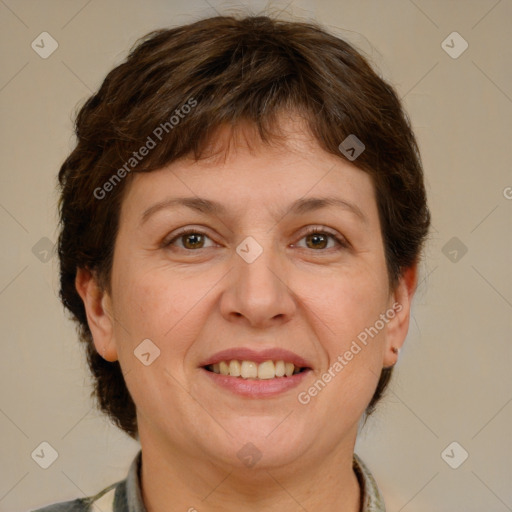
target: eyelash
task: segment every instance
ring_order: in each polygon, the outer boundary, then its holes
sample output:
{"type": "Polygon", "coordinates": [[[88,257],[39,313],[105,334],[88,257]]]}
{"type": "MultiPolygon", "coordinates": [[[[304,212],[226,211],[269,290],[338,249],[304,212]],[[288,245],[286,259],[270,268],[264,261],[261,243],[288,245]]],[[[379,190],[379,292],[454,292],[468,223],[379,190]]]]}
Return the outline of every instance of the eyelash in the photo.
{"type": "MultiPolygon", "coordinates": [[[[314,227],[308,230],[300,239],[301,240],[309,235],[318,234],[326,235],[336,241],[338,245],[338,250],[341,248],[348,248],[349,246],[348,242],[343,238],[339,237],[333,233],[323,228],[314,227]]],[[[211,240],[207,233],[198,229],[186,229],[176,234],[170,241],[166,241],[161,245],[164,247],[168,247],[173,245],[173,243],[181,238],[191,234],[195,234],[207,237],[211,240]]],[[[189,249],[182,247],[177,247],[188,252],[192,252],[205,248],[193,249],[189,249]]],[[[311,249],[312,251],[319,252],[323,252],[336,248],[323,249],[318,249],[320,250],[311,249]]]]}

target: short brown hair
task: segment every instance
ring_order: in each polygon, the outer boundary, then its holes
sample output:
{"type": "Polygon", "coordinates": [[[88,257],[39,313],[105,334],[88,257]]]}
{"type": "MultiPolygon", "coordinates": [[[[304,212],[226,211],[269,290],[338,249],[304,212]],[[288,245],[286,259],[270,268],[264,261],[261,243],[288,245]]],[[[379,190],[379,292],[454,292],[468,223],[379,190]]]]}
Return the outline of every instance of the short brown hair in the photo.
{"type": "MultiPolygon", "coordinates": [[[[314,23],[284,21],[264,16],[217,16],[174,28],[154,31],[138,41],[125,61],[108,74],[97,92],[88,99],[78,113],[75,124],[77,144],[60,169],[60,229],[59,244],[61,300],[77,322],[80,339],[86,344],[89,365],[95,380],[95,393],[99,406],[122,429],[134,438],[137,434],[135,406],[125,384],[119,362],[109,363],[96,352],[87,322],[84,305],[75,287],[76,269],[83,268],[94,272],[106,290],[110,290],[110,273],[123,193],[133,172],[148,172],[162,167],[184,156],[202,157],[215,130],[226,123],[235,126],[241,121],[254,123],[264,143],[275,139],[278,113],[297,112],[304,118],[311,133],[324,150],[341,158],[346,158],[339,146],[351,133],[364,143],[365,149],[353,163],[371,176],[374,185],[382,232],[390,286],[395,286],[404,269],[417,263],[430,223],[419,151],[407,116],[394,89],[374,72],[364,57],[352,46],[314,23]],[[161,127],[161,138],[140,161],[132,156],[150,139],[154,140],[156,127],[161,127]],[[192,108],[184,115],[186,103],[192,108]]],[[[375,393],[367,408],[367,414],[371,413],[387,385],[392,371],[384,368],[375,393]]]]}

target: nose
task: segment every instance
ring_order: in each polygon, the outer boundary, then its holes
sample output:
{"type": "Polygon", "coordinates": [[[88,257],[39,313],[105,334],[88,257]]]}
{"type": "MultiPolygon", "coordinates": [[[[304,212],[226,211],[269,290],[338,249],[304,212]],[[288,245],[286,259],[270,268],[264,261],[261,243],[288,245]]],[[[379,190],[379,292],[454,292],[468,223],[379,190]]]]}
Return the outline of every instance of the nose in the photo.
{"type": "Polygon", "coordinates": [[[231,322],[238,322],[254,328],[267,328],[289,322],[296,310],[296,303],[294,295],[288,284],[289,276],[285,270],[285,266],[277,255],[273,253],[271,248],[266,248],[258,258],[250,263],[237,254],[233,255],[234,265],[221,298],[220,306],[223,317],[231,322]]]}

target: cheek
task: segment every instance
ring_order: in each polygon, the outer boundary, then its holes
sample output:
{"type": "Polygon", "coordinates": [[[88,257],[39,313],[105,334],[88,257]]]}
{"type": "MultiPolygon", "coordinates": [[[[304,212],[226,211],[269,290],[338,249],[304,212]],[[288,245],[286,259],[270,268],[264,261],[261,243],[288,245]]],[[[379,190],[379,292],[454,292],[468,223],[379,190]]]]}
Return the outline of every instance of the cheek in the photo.
{"type": "Polygon", "coordinates": [[[319,383],[317,387],[322,390],[318,404],[325,403],[341,414],[349,413],[347,417],[356,417],[364,411],[375,390],[382,367],[382,354],[384,346],[385,328],[375,330],[375,325],[381,327],[380,315],[385,313],[387,305],[387,288],[386,273],[377,274],[364,270],[351,273],[346,273],[326,282],[323,290],[317,289],[317,293],[309,295],[308,304],[313,313],[318,337],[325,355],[323,373],[319,377],[326,385],[319,383]]]}
{"type": "Polygon", "coordinates": [[[193,339],[200,326],[197,317],[205,298],[205,293],[214,283],[207,287],[203,276],[201,287],[190,279],[161,269],[144,269],[143,264],[118,266],[124,270],[116,275],[116,289],[120,291],[114,304],[114,313],[116,317],[116,338],[121,341],[119,348],[120,352],[132,351],[138,343],[147,338],[151,339],[163,352],[171,348],[174,354],[181,354],[186,351],[189,340],[193,339]]]}
{"type": "Polygon", "coordinates": [[[365,272],[353,272],[327,279],[321,288],[316,281],[316,288],[312,288],[310,283],[304,283],[304,290],[317,290],[307,295],[307,302],[317,319],[317,324],[325,326],[325,331],[329,333],[330,345],[342,349],[344,344],[356,338],[358,334],[374,324],[385,310],[387,302],[387,291],[385,278],[365,272]]]}

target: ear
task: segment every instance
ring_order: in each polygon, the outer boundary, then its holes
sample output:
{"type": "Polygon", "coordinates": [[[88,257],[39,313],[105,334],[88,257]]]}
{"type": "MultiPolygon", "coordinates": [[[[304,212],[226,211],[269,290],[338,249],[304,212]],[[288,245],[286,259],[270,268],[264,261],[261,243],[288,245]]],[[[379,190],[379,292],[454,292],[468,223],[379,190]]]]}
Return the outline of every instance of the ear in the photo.
{"type": "Polygon", "coordinates": [[[107,292],[102,289],[92,272],[86,269],[78,269],[75,281],[75,285],[76,289],[83,301],[86,312],[89,328],[91,332],[96,350],[105,360],[112,362],[118,360],[117,350],[115,344],[113,325],[113,318],[111,312],[111,299],[107,292]]]}
{"type": "Polygon", "coordinates": [[[395,312],[393,318],[388,312],[387,315],[390,319],[387,325],[385,348],[383,360],[383,367],[391,367],[398,361],[398,352],[402,347],[408,332],[412,300],[416,289],[418,274],[418,267],[416,262],[414,265],[404,270],[397,285],[390,296],[389,312],[392,308],[395,312]]]}

